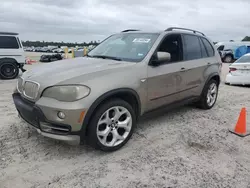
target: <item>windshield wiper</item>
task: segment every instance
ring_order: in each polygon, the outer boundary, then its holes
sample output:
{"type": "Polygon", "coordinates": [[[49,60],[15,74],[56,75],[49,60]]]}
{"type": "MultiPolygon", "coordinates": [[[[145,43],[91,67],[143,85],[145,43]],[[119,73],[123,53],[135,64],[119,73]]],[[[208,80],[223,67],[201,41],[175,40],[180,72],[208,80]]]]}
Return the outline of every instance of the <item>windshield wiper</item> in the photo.
{"type": "Polygon", "coordinates": [[[102,55],[94,55],[92,56],[87,56],[90,57],[96,58],[109,59],[118,61],[122,61],[122,59],[115,57],[108,56],[102,55]]]}

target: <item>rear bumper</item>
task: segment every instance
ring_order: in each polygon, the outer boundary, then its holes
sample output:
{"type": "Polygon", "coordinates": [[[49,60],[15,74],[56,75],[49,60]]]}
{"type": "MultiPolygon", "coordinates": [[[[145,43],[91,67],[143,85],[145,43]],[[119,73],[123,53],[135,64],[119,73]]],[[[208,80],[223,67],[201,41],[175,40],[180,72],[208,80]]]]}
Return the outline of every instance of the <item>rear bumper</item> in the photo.
{"type": "Polygon", "coordinates": [[[15,106],[18,112],[20,117],[24,120],[32,127],[37,130],[38,133],[46,137],[59,140],[66,141],[74,142],[79,144],[80,142],[80,131],[78,132],[71,132],[71,127],[70,125],[60,124],[48,121],[41,110],[33,103],[22,98],[19,93],[15,93],[12,95],[14,102],[15,106]]]}
{"type": "Polygon", "coordinates": [[[236,85],[250,85],[250,76],[233,76],[233,75],[229,73],[228,75],[227,73],[226,80],[225,82],[229,84],[236,85]]]}

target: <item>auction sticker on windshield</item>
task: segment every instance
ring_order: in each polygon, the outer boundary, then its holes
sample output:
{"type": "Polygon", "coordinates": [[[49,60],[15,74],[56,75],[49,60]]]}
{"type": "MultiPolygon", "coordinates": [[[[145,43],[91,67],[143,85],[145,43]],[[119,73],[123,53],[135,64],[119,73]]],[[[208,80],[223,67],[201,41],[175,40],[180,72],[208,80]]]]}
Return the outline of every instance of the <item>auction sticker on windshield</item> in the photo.
{"type": "Polygon", "coordinates": [[[151,39],[143,38],[136,38],[132,41],[135,42],[142,43],[146,43],[150,42],[151,39]]]}

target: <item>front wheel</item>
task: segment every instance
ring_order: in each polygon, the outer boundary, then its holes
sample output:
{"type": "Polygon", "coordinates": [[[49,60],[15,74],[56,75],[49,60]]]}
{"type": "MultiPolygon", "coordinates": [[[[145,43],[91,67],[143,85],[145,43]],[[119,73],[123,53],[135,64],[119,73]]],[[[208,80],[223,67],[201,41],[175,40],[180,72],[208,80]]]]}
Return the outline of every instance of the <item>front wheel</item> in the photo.
{"type": "Polygon", "coordinates": [[[11,62],[4,62],[0,64],[0,78],[3,79],[15,79],[19,74],[19,69],[17,65],[15,64],[17,63],[11,62]]]}
{"type": "Polygon", "coordinates": [[[212,79],[213,80],[211,80],[206,84],[204,88],[199,102],[198,103],[198,107],[202,108],[203,109],[211,109],[215,104],[217,99],[218,93],[218,85],[217,81],[212,79]]]}
{"type": "Polygon", "coordinates": [[[114,99],[105,103],[98,108],[90,122],[88,132],[88,143],[96,149],[100,149],[104,151],[113,151],[117,150],[127,143],[132,135],[133,131],[136,121],[135,113],[131,105],[124,101],[120,99],[114,99]]]}

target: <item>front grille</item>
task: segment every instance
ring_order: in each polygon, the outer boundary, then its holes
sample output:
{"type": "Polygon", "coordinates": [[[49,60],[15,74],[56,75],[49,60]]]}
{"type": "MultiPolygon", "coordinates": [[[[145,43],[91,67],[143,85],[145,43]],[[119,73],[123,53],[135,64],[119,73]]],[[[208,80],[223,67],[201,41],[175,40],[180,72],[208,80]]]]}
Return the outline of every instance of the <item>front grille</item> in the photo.
{"type": "Polygon", "coordinates": [[[17,85],[17,89],[19,93],[22,93],[23,87],[23,80],[20,76],[20,78],[18,78],[17,85]]]}
{"type": "Polygon", "coordinates": [[[39,88],[39,84],[34,82],[28,81],[26,81],[23,88],[23,94],[27,97],[31,99],[35,99],[37,97],[39,88]]]}

